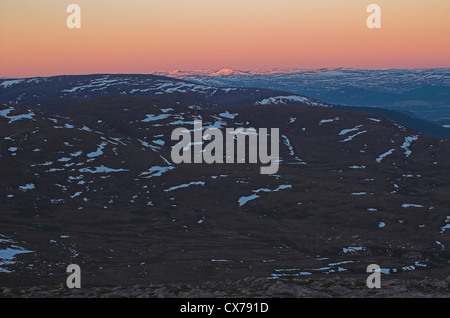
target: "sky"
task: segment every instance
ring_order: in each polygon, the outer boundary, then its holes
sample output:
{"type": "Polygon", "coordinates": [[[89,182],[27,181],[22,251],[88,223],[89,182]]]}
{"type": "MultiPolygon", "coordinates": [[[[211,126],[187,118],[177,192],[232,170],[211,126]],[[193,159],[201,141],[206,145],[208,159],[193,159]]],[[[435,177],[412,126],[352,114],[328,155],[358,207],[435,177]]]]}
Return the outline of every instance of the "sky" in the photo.
{"type": "Polygon", "coordinates": [[[329,67],[341,67],[370,69],[450,67],[450,0],[198,0],[0,0],[0,77],[21,77],[102,73],[149,73],[158,71],[232,68],[240,70],[259,70],[277,68],[298,68],[309,69],[329,67]],[[373,2],[381,7],[381,29],[369,29],[365,23],[369,15],[365,10],[373,2]],[[67,28],[67,6],[74,3],[81,7],[81,29],[67,28]]]}

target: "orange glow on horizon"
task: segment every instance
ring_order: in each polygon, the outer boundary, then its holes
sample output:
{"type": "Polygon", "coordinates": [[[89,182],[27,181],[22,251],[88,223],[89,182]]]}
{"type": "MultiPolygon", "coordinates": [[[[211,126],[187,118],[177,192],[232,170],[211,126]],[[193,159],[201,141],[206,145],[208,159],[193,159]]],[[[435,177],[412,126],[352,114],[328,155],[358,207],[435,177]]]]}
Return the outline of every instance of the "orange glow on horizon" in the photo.
{"type": "Polygon", "coordinates": [[[113,73],[145,73],[178,69],[212,69],[231,68],[245,70],[251,69],[344,67],[361,68],[409,68],[450,67],[450,0],[379,0],[375,1],[347,0],[336,1],[314,0],[125,0],[110,1],[98,0],[54,1],[50,0],[0,0],[0,76],[11,77],[46,76],[64,74],[113,73]],[[382,29],[368,29],[366,25],[366,7],[372,3],[378,3],[382,10],[382,29]],[[68,14],[65,8],[71,3],[78,3],[82,10],[82,29],[68,29],[65,24],[68,14]]]}

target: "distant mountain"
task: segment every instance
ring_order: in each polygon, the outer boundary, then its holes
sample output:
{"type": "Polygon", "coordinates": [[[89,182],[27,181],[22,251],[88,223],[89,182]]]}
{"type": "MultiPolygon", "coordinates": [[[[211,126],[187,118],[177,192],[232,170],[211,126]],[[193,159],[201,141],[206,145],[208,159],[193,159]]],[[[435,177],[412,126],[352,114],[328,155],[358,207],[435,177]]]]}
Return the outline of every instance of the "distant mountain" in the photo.
{"type": "Polygon", "coordinates": [[[283,83],[285,77],[299,81],[298,85],[309,85],[313,87],[321,85],[324,88],[338,88],[350,86],[361,88],[375,89],[380,89],[393,92],[401,92],[428,85],[433,86],[450,86],[450,69],[391,69],[379,70],[359,69],[337,68],[303,69],[290,68],[288,69],[250,70],[238,70],[227,69],[219,70],[209,70],[170,72],[160,72],[155,74],[162,75],[169,75],[174,76],[178,74],[178,78],[203,80],[202,76],[208,77],[216,75],[222,72],[229,73],[229,76],[238,78],[217,78],[216,84],[223,84],[223,82],[232,83],[239,80],[244,81],[246,76],[253,76],[255,81],[261,79],[261,83],[265,83],[264,78],[270,74],[271,78],[266,78],[267,81],[274,80],[278,81],[273,85],[287,85],[287,83],[283,83]]]}
{"type": "Polygon", "coordinates": [[[314,70],[307,69],[293,68],[281,68],[250,70],[238,70],[225,68],[220,70],[214,69],[192,70],[184,70],[162,71],[152,73],[152,74],[165,76],[176,77],[181,79],[196,76],[228,76],[251,75],[261,75],[276,74],[283,75],[295,73],[306,73],[314,71],[327,71],[336,70],[333,68],[322,68],[314,70]]]}
{"type": "Polygon", "coordinates": [[[248,73],[236,70],[230,69],[222,69],[218,71],[211,74],[213,76],[233,76],[244,75],[248,75],[248,73]]]}
{"type": "Polygon", "coordinates": [[[408,112],[441,126],[450,124],[450,69],[416,69],[412,70],[402,69],[374,70],[342,69],[327,69],[313,70],[291,69],[277,69],[264,71],[247,71],[227,76],[214,76],[214,71],[201,73],[194,71],[190,74],[186,72],[176,75],[180,78],[216,86],[258,87],[278,90],[305,95],[332,104],[351,106],[368,106],[408,112]]]}

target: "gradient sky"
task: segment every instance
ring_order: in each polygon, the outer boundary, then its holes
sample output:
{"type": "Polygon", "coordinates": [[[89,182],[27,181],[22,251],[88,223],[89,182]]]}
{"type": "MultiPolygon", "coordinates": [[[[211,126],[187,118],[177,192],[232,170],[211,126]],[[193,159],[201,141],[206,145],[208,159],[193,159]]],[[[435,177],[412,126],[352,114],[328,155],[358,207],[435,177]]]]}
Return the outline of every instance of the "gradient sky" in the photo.
{"type": "Polygon", "coordinates": [[[46,76],[64,74],[115,73],[145,73],[178,69],[212,69],[231,68],[245,70],[251,69],[344,67],[361,68],[411,68],[450,67],[450,0],[206,0],[0,0],[0,77],[46,76]],[[68,29],[66,25],[66,7],[72,3],[80,4],[82,12],[82,29],[68,29]],[[378,4],[382,10],[382,29],[368,29],[366,25],[366,7],[372,3],[378,4]]]}

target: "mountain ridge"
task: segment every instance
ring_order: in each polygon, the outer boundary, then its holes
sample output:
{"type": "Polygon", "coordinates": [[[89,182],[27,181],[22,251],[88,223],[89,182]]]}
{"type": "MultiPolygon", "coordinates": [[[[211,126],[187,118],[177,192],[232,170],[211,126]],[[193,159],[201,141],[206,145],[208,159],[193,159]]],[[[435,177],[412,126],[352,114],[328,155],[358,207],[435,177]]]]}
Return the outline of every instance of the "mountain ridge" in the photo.
{"type": "MultiPolygon", "coordinates": [[[[66,109],[88,101],[93,98],[113,94],[136,96],[149,96],[165,102],[176,103],[189,107],[211,108],[225,106],[233,106],[257,104],[263,105],[272,104],[293,104],[343,108],[344,106],[335,105],[302,95],[279,90],[258,88],[257,87],[213,86],[164,76],[140,74],[95,74],[93,75],[68,75],[45,78],[46,77],[18,79],[10,79],[0,80],[0,101],[7,103],[27,105],[41,109],[56,112],[62,112],[66,109]]],[[[405,114],[399,115],[399,110],[379,110],[379,108],[360,107],[353,106],[355,111],[378,112],[392,119],[400,120],[402,124],[424,133],[441,138],[450,138],[450,128],[440,127],[432,122],[425,122],[418,117],[405,114]]]]}

